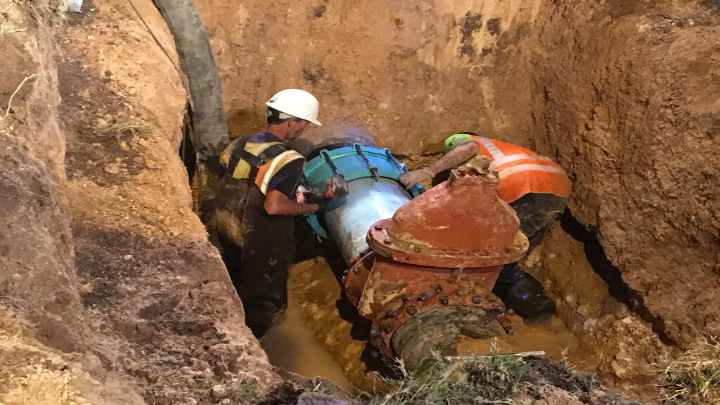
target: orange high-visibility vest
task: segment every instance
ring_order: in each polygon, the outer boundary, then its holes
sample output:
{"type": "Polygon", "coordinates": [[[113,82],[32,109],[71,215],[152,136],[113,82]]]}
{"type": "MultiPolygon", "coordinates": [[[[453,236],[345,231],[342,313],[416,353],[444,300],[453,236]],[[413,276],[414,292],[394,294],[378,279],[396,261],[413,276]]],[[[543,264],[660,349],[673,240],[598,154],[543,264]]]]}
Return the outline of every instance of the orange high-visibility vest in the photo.
{"type": "Polygon", "coordinates": [[[489,168],[498,172],[500,179],[498,187],[498,194],[501,199],[507,202],[511,202],[529,193],[547,193],[569,198],[571,187],[571,183],[564,170],[557,164],[548,158],[521,147],[481,136],[470,136],[480,147],[479,155],[489,158],[491,162],[489,168]]]}

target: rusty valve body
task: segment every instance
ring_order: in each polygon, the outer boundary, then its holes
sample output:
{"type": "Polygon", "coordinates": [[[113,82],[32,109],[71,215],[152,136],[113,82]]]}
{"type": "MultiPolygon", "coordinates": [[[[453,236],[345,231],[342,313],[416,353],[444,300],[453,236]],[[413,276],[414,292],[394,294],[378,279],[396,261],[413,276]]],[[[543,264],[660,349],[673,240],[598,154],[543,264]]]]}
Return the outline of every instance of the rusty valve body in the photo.
{"type": "Polygon", "coordinates": [[[399,208],[391,218],[378,221],[368,230],[367,239],[370,249],[355,262],[345,278],[345,291],[350,301],[357,307],[360,314],[373,321],[370,335],[373,346],[385,357],[394,358],[398,349],[393,343],[393,336],[398,329],[412,318],[438,308],[456,306],[477,308],[492,316],[508,334],[512,331],[502,303],[491,291],[503,265],[517,261],[523,257],[528,247],[528,240],[519,230],[519,221],[511,207],[497,197],[497,177],[493,174],[483,174],[472,168],[462,167],[452,171],[449,180],[433,188],[399,208]]]}

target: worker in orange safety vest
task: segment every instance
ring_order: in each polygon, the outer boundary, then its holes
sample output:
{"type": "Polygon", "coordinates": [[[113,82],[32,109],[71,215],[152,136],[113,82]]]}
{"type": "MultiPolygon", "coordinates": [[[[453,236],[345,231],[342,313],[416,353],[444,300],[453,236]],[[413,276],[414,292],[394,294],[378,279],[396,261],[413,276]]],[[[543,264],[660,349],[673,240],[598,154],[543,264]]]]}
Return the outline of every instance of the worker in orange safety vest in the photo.
{"type": "MultiPolygon", "coordinates": [[[[515,210],[520,221],[520,230],[530,239],[530,247],[528,253],[536,246],[555,221],[556,217],[564,210],[571,190],[571,183],[564,170],[550,159],[524,148],[468,132],[451,135],[445,140],[446,154],[429,166],[402,174],[399,179],[406,187],[434,178],[449,169],[461,165],[477,155],[490,160],[489,169],[497,172],[500,179],[498,186],[498,196],[515,210]]],[[[555,310],[554,302],[542,294],[543,289],[540,283],[522,270],[517,262],[504,266],[493,290],[508,307],[527,319],[541,321],[553,314],[555,310]]]]}

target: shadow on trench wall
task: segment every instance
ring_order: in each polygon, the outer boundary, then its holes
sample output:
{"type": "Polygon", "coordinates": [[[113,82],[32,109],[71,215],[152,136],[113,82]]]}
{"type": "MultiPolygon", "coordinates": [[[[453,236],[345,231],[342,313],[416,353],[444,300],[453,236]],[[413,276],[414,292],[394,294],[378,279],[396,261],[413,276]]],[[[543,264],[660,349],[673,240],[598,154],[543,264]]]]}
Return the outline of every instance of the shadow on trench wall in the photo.
{"type": "Polygon", "coordinates": [[[192,140],[195,136],[192,127],[189,113],[186,111],[183,118],[182,131],[182,139],[179,148],[179,154],[187,171],[189,178],[191,182],[196,173],[197,169],[196,149],[193,144],[192,140]]]}
{"type": "Polygon", "coordinates": [[[645,305],[643,297],[637,292],[631,289],[623,280],[620,270],[612,264],[605,254],[603,248],[597,238],[597,232],[584,226],[571,214],[568,209],[559,218],[562,229],[573,238],[583,243],[586,257],[593,269],[607,284],[610,295],[620,302],[626,305],[644,321],[651,325],[653,330],[664,344],[676,346],[676,342],[671,339],[664,330],[662,319],[650,311],[645,305]]]}
{"type": "Polygon", "coordinates": [[[213,156],[206,162],[202,163],[198,161],[197,149],[194,141],[196,137],[190,112],[190,106],[188,102],[182,125],[182,138],[178,150],[179,155],[186,169],[193,199],[193,211],[199,216],[207,231],[209,240],[218,250],[223,251],[216,231],[215,216],[215,190],[218,182],[223,173],[223,168],[219,165],[219,156],[213,156]]]}

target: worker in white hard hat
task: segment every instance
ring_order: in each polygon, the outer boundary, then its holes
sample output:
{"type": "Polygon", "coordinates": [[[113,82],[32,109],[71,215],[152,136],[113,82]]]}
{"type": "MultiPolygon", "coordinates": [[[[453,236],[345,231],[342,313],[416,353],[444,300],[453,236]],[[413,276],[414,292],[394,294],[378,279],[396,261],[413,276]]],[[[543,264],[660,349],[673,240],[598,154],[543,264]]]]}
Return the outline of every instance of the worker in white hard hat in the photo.
{"type": "MultiPolygon", "coordinates": [[[[269,329],[277,315],[283,312],[287,304],[287,277],[293,254],[294,216],[316,213],[322,204],[321,197],[307,202],[296,191],[305,162],[304,156],[282,143],[301,136],[310,124],[321,125],[317,118],[319,107],[317,99],[310,93],[297,89],[287,89],[279,92],[267,101],[267,124],[261,132],[234,140],[221,152],[220,163],[225,169],[225,174],[219,183],[216,195],[216,214],[218,235],[223,248],[223,257],[234,285],[244,305],[246,323],[257,337],[261,336],[269,329]]],[[[347,195],[347,184],[341,179],[332,179],[324,195],[328,198],[347,195]]]]}

